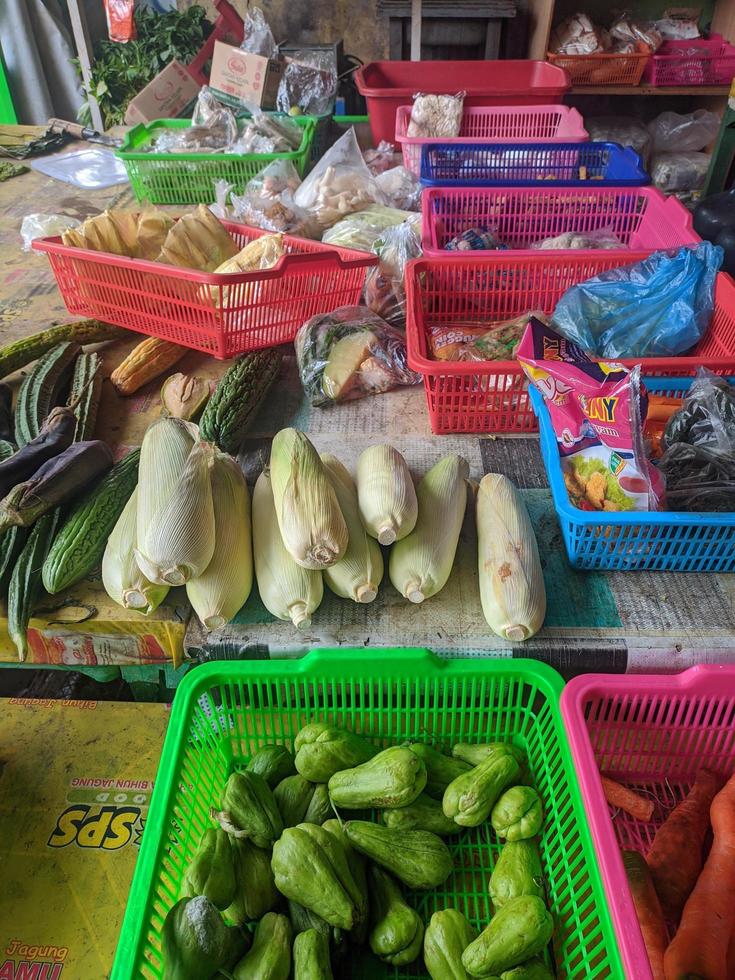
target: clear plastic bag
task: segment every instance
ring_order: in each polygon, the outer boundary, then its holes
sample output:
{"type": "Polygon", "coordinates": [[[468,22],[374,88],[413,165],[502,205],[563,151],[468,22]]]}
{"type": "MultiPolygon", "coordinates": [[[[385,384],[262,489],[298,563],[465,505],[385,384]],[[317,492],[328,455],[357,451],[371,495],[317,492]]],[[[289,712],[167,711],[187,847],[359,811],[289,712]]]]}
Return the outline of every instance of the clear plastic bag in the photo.
{"type": "Polygon", "coordinates": [[[268,58],[275,58],[278,54],[278,48],[271,30],[261,9],[253,6],[246,13],[243,19],[244,27],[244,39],[241,45],[241,50],[268,58]]]}
{"type": "Polygon", "coordinates": [[[606,358],[668,357],[684,353],[696,345],[708,329],[714,306],[715,278],[723,259],[723,249],[706,241],[693,248],[684,247],[672,252],[656,251],[640,262],[606,271],[567,290],[558,302],[552,318],[554,327],[567,339],[578,345],[587,353],[606,358]]]}
{"type": "Polygon", "coordinates": [[[249,107],[250,117],[245,120],[239,137],[232,147],[232,152],[247,154],[252,153],[268,154],[278,152],[292,152],[298,149],[303,139],[303,129],[286,117],[279,118],[267,115],[255,107],[249,107]]]}
{"type": "Polygon", "coordinates": [[[155,153],[200,153],[222,152],[231,148],[238,136],[238,127],[234,113],[226,106],[219,102],[208,86],[203,86],[198,95],[192,117],[192,126],[181,129],[163,129],[146,148],[155,153]]]}
{"type": "Polygon", "coordinates": [[[32,248],[32,243],[34,239],[61,235],[63,231],[80,227],[81,221],[68,215],[56,214],[47,215],[38,213],[31,213],[24,217],[21,224],[20,231],[23,242],[23,252],[30,252],[32,248]]]}
{"type": "Polygon", "coordinates": [[[715,113],[702,109],[698,109],[691,113],[683,114],[672,112],[663,112],[648,124],[648,128],[652,138],[652,149],[654,153],[686,153],[700,151],[716,138],[720,124],[720,117],[715,113]]]}
{"type": "Polygon", "coordinates": [[[232,194],[232,185],[225,181],[214,182],[216,203],[209,207],[218,218],[227,218],[269,231],[286,233],[305,238],[319,239],[321,231],[313,215],[293,204],[293,193],[302,181],[290,160],[275,160],[270,163],[246,184],[242,195],[232,194]]]}
{"type": "Polygon", "coordinates": [[[254,195],[269,199],[278,199],[287,192],[293,195],[301,183],[301,178],[292,162],[288,160],[275,160],[266,165],[257,175],[249,180],[244,190],[244,195],[254,195]]]}
{"type": "Polygon", "coordinates": [[[397,166],[376,175],[375,179],[376,183],[384,195],[389,206],[402,210],[417,211],[421,210],[421,201],[422,187],[419,179],[415,174],[402,166],[397,166]]]}
{"type": "Polygon", "coordinates": [[[366,164],[371,173],[376,176],[396,166],[397,156],[394,144],[382,139],[377,147],[365,150],[363,156],[366,164]]]}
{"type": "Polygon", "coordinates": [[[287,61],[279,87],[277,98],[277,109],[286,113],[297,108],[303,113],[309,115],[324,115],[332,113],[337,90],[338,80],[334,52],[304,49],[291,53],[287,61]]]}
{"type": "Polygon", "coordinates": [[[374,244],[384,233],[389,228],[410,220],[414,222],[414,230],[418,233],[420,226],[420,215],[380,205],[372,205],[364,211],[357,212],[341,220],[322,234],[322,241],[327,244],[366,251],[373,251],[374,244]]]}
{"type": "Polygon", "coordinates": [[[320,314],[307,321],[299,330],[295,339],[295,348],[301,382],[311,405],[321,407],[384,392],[398,386],[420,384],[421,376],[408,367],[405,337],[374,313],[361,306],[346,306],[327,314],[320,314]]]}
{"type": "Polygon", "coordinates": [[[496,226],[479,226],[465,229],[456,235],[445,244],[445,250],[463,252],[468,251],[501,249],[505,248],[496,226]]]}
{"type": "Polygon", "coordinates": [[[294,194],[294,202],[297,206],[314,212],[321,227],[329,228],[345,216],[363,210],[372,203],[385,204],[385,198],[365,163],[358,145],[354,128],[350,128],[324,155],[294,194]]]}
{"type": "Polygon", "coordinates": [[[676,191],[695,191],[701,189],[710,165],[710,154],[698,152],[679,153],[657,153],[652,158],[650,168],[652,183],[660,190],[666,193],[672,193],[676,191]]]}
{"type": "Polygon", "coordinates": [[[548,47],[552,53],[563,55],[587,55],[603,52],[609,48],[610,44],[605,32],[593,23],[590,17],[582,12],[578,12],[559,23],[553,30],[548,47]]]}
{"type": "Polygon", "coordinates": [[[660,19],[655,22],[655,26],[665,40],[686,40],[699,38],[701,35],[696,17],[682,16],[669,16],[660,19]]]}
{"type": "Polygon", "coordinates": [[[640,21],[634,18],[627,12],[617,17],[611,26],[609,32],[614,42],[632,45],[632,51],[636,50],[637,43],[644,43],[654,52],[658,49],[663,41],[662,36],[653,22],[640,21]]]}
{"type": "Polygon", "coordinates": [[[586,118],[585,125],[591,141],[609,141],[632,147],[641,157],[645,165],[649,158],[652,144],[650,131],[642,121],[631,118],[612,116],[586,118]]]}
{"type": "Polygon", "coordinates": [[[548,321],[544,314],[536,311],[522,314],[509,320],[487,323],[478,326],[458,324],[435,326],[431,327],[429,338],[432,355],[434,360],[467,362],[508,361],[515,359],[517,349],[529,321],[533,316],[548,326],[548,321]]]}
{"type": "Polygon", "coordinates": [[[378,265],[369,270],[365,281],[364,298],[366,306],[392,326],[401,329],[405,329],[406,317],[406,300],[404,275],[407,262],[422,255],[420,240],[412,223],[405,222],[389,228],[374,242],[373,249],[379,257],[378,265]]]}
{"type": "Polygon", "coordinates": [[[570,231],[531,244],[529,248],[542,250],[577,249],[591,250],[596,249],[619,249],[624,247],[624,244],[609,227],[582,232],[570,231]]]}
{"type": "Polygon", "coordinates": [[[415,94],[410,118],[406,136],[414,138],[454,138],[459,136],[462,121],[465,92],[461,92],[454,95],[445,95],[415,94]]]}

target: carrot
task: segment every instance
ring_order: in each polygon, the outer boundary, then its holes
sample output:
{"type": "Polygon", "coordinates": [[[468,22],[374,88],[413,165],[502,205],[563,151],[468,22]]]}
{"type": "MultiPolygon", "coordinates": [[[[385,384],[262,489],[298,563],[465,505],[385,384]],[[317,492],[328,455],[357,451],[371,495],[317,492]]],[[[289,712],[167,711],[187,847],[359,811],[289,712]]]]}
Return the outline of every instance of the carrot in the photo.
{"type": "Polygon", "coordinates": [[[643,856],[637,852],[623,850],[622,854],[623,862],[635,909],[649,959],[653,980],[664,980],[664,955],[667,945],[667,933],[662,911],[651,877],[650,870],[643,856]]]}
{"type": "Polygon", "coordinates": [[[622,810],[641,821],[650,822],[654,809],[654,803],[610,778],[603,775],[601,779],[605,798],[609,804],[622,810]]]}
{"type": "Polygon", "coordinates": [[[732,980],[727,963],[728,948],[735,925],[735,775],[711,802],[710,815],[714,837],[712,847],[694,888],[685,905],[680,926],[664,957],[665,974],[666,980],[732,980]]]}
{"type": "Polygon", "coordinates": [[[678,923],[684,905],[696,882],[703,863],[702,852],[704,840],[708,830],[710,806],[715,795],[722,785],[720,776],[701,768],[687,797],[672,810],[665,822],[657,831],[647,856],[647,860],[665,917],[673,924],[678,923]]]}

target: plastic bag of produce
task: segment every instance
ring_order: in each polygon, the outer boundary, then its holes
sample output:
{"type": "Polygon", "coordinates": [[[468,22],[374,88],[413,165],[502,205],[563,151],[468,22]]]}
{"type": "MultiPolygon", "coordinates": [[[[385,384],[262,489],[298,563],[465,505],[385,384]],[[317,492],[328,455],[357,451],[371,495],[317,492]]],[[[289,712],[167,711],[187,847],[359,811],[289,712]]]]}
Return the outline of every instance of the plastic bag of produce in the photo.
{"type": "Polygon", "coordinates": [[[649,130],[642,121],[631,118],[611,116],[590,117],[584,121],[591,141],[615,142],[625,146],[631,146],[641,157],[645,165],[650,156],[652,142],[649,130]]]}
{"type": "Polygon", "coordinates": [[[34,239],[60,235],[69,229],[78,228],[82,225],[79,220],[68,215],[56,214],[46,215],[38,213],[33,213],[25,216],[22,221],[20,231],[23,242],[23,251],[28,252],[32,250],[32,243],[34,239]]]}
{"type": "Polygon", "coordinates": [[[295,339],[295,349],[302,385],[312,405],[320,407],[387,391],[398,386],[421,383],[421,376],[408,368],[405,338],[374,313],[364,307],[346,306],[328,314],[317,315],[306,322],[299,330],[295,339]]]}
{"type": "Polygon", "coordinates": [[[672,193],[678,191],[694,191],[700,189],[704,182],[710,163],[710,155],[702,152],[692,152],[684,153],[672,152],[670,153],[656,153],[652,158],[650,170],[652,182],[658,189],[666,193],[672,193]]]}
{"type": "Polygon", "coordinates": [[[253,6],[246,13],[243,19],[244,29],[244,39],[241,45],[241,50],[268,58],[277,58],[278,50],[274,37],[261,9],[253,6]]]}
{"type": "Polygon", "coordinates": [[[402,159],[402,155],[396,153],[394,145],[388,141],[382,140],[376,148],[371,148],[364,151],[363,157],[368,168],[372,174],[376,176],[395,167],[402,159]]]}
{"type": "Polygon", "coordinates": [[[215,182],[216,205],[211,206],[217,216],[229,215],[230,219],[273,232],[282,232],[301,237],[317,239],[321,238],[321,231],[313,214],[295,205],[293,201],[293,193],[300,184],[301,179],[292,163],[287,160],[275,160],[270,163],[257,175],[248,182],[242,195],[234,194],[230,185],[223,181],[215,182]],[[224,203],[224,213],[220,211],[224,203]]]}
{"type": "Polygon", "coordinates": [[[701,35],[698,24],[697,17],[689,15],[683,11],[677,15],[673,11],[668,15],[656,21],[655,26],[665,40],[687,40],[699,38],[701,35]]]}
{"type": "Polygon", "coordinates": [[[554,28],[549,43],[549,48],[552,53],[563,55],[587,55],[603,52],[610,47],[610,43],[603,30],[595,25],[587,14],[578,12],[561,22],[554,28]]]}
{"type": "Polygon", "coordinates": [[[404,276],[406,263],[422,254],[419,238],[413,226],[408,221],[389,228],[375,241],[373,248],[379,258],[378,265],[370,269],[366,278],[364,296],[367,307],[394,327],[405,329],[406,315],[406,302],[404,276]]]}
{"type": "Polygon", "coordinates": [[[317,116],[329,114],[333,111],[338,81],[336,61],[333,51],[324,51],[304,49],[292,52],[287,59],[277,94],[277,107],[282,113],[297,109],[303,114],[317,116]]]}
{"type": "Polygon", "coordinates": [[[431,139],[455,138],[459,136],[463,116],[464,91],[453,95],[445,95],[415,94],[407,133],[407,137],[431,139]]]}
{"type": "Polygon", "coordinates": [[[531,244],[530,248],[535,249],[550,250],[581,249],[587,250],[604,249],[616,249],[625,248],[624,244],[609,227],[582,232],[569,231],[531,244]]]}
{"type": "Polygon", "coordinates": [[[660,114],[647,125],[652,138],[652,148],[654,153],[688,153],[703,150],[718,134],[721,118],[715,113],[703,109],[699,109],[691,113],[681,114],[673,112],[664,112],[660,114]]]}
{"type": "Polygon", "coordinates": [[[508,320],[477,325],[463,325],[431,326],[429,338],[432,356],[434,360],[455,361],[509,361],[515,359],[518,346],[529,322],[533,317],[545,325],[549,322],[543,313],[536,311],[526,313],[508,320]]]}
{"type": "Polygon", "coordinates": [[[636,20],[628,12],[616,17],[609,30],[616,50],[621,50],[621,45],[630,46],[630,52],[636,52],[638,43],[646,44],[654,53],[660,47],[663,40],[662,36],[656,27],[656,23],[636,20]]]}
{"type": "Polygon", "coordinates": [[[696,345],[708,329],[714,306],[714,292],[716,275],[722,262],[723,250],[706,241],[692,248],[682,247],[678,250],[656,252],[634,264],[611,269],[568,289],[559,300],[552,317],[553,326],[569,340],[593,355],[608,358],[666,357],[684,353],[696,345]]]}
{"type": "Polygon", "coordinates": [[[647,459],[644,451],[643,428],[647,411],[647,393],[640,379],[640,365],[630,371],[621,365],[606,364],[593,359],[582,350],[533,317],[518,347],[517,358],[529,379],[545,399],[556,438],[565,482],[571,503],[583,510],[617,512],[634,510],[645,511],[659,509],[664,487],[662,477],[647,459]]]}
{"type": "Polygon", "coordinates": [[[402,166],[397,166],[380,173],[374,179],[383,193],[388,204],[394,208],[411,211],[419,211],[421,207],[422,186],[415,174],[402,166]]]}
{"type": "Polygon", "coordinates": [[[390,227],[398,225],[405,221],[411,221],[418,235],[420,227],[420,216],[415,213],[379,205],[373,205],[365,210],[351,215],[335,224],[322,235],[322,242],[329,244],[371,252],[375,242],[390,227]]]}
{"type": "Polygon", "coordinates": [[[238,127],[234,113],[226,106],[219,102],[209,87],[205,85],[199,92],[192,116],[192,126],[179,129],[165,129],[160,131],[145,149],[158,153],[202,153],[223,152],[230,149],[238,138],[238,127]]]}

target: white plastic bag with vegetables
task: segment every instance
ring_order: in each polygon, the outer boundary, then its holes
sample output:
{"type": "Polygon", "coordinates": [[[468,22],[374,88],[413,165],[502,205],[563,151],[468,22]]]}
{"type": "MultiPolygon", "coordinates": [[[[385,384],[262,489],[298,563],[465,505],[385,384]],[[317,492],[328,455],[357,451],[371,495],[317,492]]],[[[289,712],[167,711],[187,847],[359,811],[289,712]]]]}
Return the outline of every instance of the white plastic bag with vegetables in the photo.
{"type": "Polygon", "coordinates": [[[322,237],[322,243],[371,252],[378,237],[379,239],[386,229],[409,220],[414,222],[418,233],[420,226],[420,215],[414,213],[380,205],[372,205],[363,211],[350,215],[338,222],[325,232],[322,237]]]}
{"type": "Polygon", "coordinates": [[[407,262],[421,255],[420,239],[409,221],[387,229],[374,244],[373,249],[379,257],[378,265],[370,269],[366,278],[364,296],[367,307],[395,328],[405,329],[406,317],[406,300],[404,274],[407,262]]]}

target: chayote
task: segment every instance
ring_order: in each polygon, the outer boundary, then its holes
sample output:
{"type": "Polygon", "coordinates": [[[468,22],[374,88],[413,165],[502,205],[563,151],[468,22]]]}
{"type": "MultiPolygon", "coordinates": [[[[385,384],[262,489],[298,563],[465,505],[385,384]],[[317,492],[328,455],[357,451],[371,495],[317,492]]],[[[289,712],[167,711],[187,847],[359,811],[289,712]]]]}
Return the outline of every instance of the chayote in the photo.
{"type": "Polygon", "coordinates": [[[364,857],[353,848],[343,831],[342,826],[337,819],[329,819],[321,825],[323,830],[333,835],[340,845],[346,857],[347,863],[354,886],[346,882],[347,889],[355,904],[355,911],[354,924],[350,937],[358,944],[364,944],[367,937],[369,925],[369,911],[366,861],[364,857]]]}
{"type": "Polygon", "coordinates": [[[456,777],[472,768],[464,762],[446,755],[430,745],[419,742],[409,742],[405,745],[423,761],[427,772],[427,781],[425,789],[425,793],[436,799],[441,800],[444,790],[456,777]]]}
{"type": "Polygon", "coordinates": [[[303,727],[296,736],[294,746],[296,751],[295,760],[296,769],[305,778],[314,783],[326,783],[338,771],[355,767],[367,761],[378,752],[377,748],[360,736],[343,729],[339,729],[322,722],[316,722],[303,727]]]}
{"type": "Polygon", "coordinates": [[[331,969],[328,937],[324,934],[313,929],[309,929],[297,935],[293,945],[293,980],[333,980],[333,974],[331,969]]]}
{"type": "Polygon", "coordinates": [[[550,939],[553,931],[553,920],[543,900],[535,896],[520,896],[510,900],[495,914],[486,928],[465,950],[462,956],[462,963],[468,973],[475,977],[495,976],[522,964],[543,951],[550,939]]]}
{"type": "Polygon", "coordinates": [[[232,903],[225,911],[226,918],[241,926],[246,922],[256,921],[279,904],[280,896],[276,888],[270,861],[269,852],[256,846],[249,839],[231,837],[230,842],[233,854],[236,887],[232,903]]]}
{"type": "Polygon", "coordinates": [[[496,910],[501,908],[511,899],[519,896],[530,895],[543,899],[545,895],[544,882],[538,845],[535,839],[524,839],[504,844],[491,874],[489,890],[492,901],[496,910]]]}
{"type": "Polygon", "coordinates": [[[475,827],[486,820],[501,793],[520,778],[521,768],[515,756],[509,752],[497,752],[488,756],[486,760],[474,768],[458,777],[445,790],[442,802],[444,814],[461,826],[475,827]]]}
{"type": "Polygon", "coordinates": [[[210,980],[222,969],[230,970],[248,948],[248,936],[238,928],[226,925],[218,909],[204,896],[182,899],[173,906],[165,919],[162,931],[162,947],[164,967],[163,980],[210,980]]]}
{"type": "Polygon", "coordinates": [[[441,803],[425,794],[421,794],[414,802],[401,808],[385,810],[382,815],[383,823],[391,829],[410,830],[422,830],[431,832],[440,836],[444,836],[458,833],[460,829],[456,823],[444,815],[441,803]]]}
{"type": "Polygon", "coordinates": [[[292,931],[289,918],[269,911],[258,923],[255,929],[252,947],[239,962],[233,971],[233,980],[288,980],[291,968],[292,931]]]}
{"type": "Polygon", "coordinates": [[[430,832],[409,830],[396,830],[367,821],[353,820],[342,825],[345,835],[355,849],[390,872],[408,887],[419,890],[428,890],[443,884],[452,872],[453,864],[451,854],[443,841],[436,835],[430,832]]]}
{"type": "Polygon", "coordinates": [[[283,828],[282,820],[276,801],[270,788],[263,778],[255,773],[245,771],[232,773],[228,779],[222,800],[222,813],[217,817],[225,828],[236,836],[249,837],[257,847],[269,848],[280,835],[283,828]]]}
{"type": "Polygon", "coordinates": [[[317,784],[306,812],[303,818],[303,822],[322,825],[326,820],[334,816],[334,811],[330,801],[328,788],[327,784],[317,784]]]}
{"type": "Polygon", "coordinates": [[[279,809],[284,827],[294,826],[302,822],[314,794],[315,785],[297,773],[283,779],[273,790],[273,794],[279,809]]]}
{"type": "Polygon", "coordinates": [[[513,754],[521,766],[526,760],[523,750],[509,742],[493,742],[484,744],[458,743],[453,746],[452,753],[454,758],[465,762],[472,766],[478,766],[495,753],[513,754]]]}
{"type": "Polygon", "coordinates": [[[398,885],[391,876],[373,864],[369,869],[371,924],[369,943],[371,950],[383,961],[396,966],[401,966],[413,962],[420,954],[424,931],[423,923],[417,912],[406,903],[398,885]]]}
{"type": "Polygon", "coordinates": [[[383,750],[362,765],[335,773],[330,779],[328,785],[331,800],[336,806],[352,809],[359,809],[367,807],[393,808],[407,805],[417,798],[426,784],[426,768],[422,760],[408,748],[397,746],[383,750]]]}
{"type": "Polygon", "coordinates": [[[491,823],[498,836],[512,842],[533,837],[539,832],[543,823],[543,807],[538,793],[531,787],[519,785],[510,788],[502,794],[493,807],[491,814],[491,823]]]}
{"type": "Polygon", "coordinates": [[[502,973],[499,980],[555,980],[555,975],[540,958],[534,958],[520,965],[502,973]]]}
{"type": "Polygon", "coordinates": [[[255,753],[246,767],[246,771],[252,772],[262,777],[271,789],[288,776],[293,774],[296,770],[292,753],[283,745],[273,745],[265,745],[255,753]]]}
{"type": "Polygon", "coordinates": [[[207,829],[184,875],[181,891],[182,897],[204,896],[220,910],[227,908],[234,898],[236,885],[233,854],[229,835],[219,827],[207,829]]]}
{"type": "Polygon", "coordinates": [[[471,980],[462,963],[462,953],[477,937],[477,932],[460,912],[451,907],[434,913],[426,929],[424,940],[424,963],[432,980],[471,980]]]}

